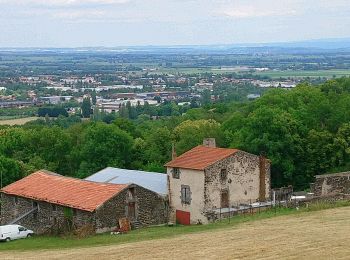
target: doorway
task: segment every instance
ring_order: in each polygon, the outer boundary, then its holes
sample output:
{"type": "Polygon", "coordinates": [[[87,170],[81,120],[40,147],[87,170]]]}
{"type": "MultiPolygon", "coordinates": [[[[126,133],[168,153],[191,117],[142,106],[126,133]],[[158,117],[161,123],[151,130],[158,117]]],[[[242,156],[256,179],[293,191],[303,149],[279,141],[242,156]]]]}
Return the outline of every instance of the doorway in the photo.
{"type": "Polygon", "coordinates": [[[228,190],[222,190],[221,193],[221,208],[228,208],[229,206],[229,195],[228,190]]]}
{"type": "Polygon", "coordinates": [[[129,202],[128,205],[128,218],[131,220],[135,220],[136,216],[135,202],[129,202]]]}

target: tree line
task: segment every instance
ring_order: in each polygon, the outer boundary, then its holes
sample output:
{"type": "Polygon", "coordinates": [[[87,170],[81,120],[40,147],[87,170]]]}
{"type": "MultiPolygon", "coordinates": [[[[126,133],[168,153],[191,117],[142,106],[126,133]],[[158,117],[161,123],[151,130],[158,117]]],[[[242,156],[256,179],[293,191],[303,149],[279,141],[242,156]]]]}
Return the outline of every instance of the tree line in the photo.
{"type": "Polygon", "coordinates": [[[141,109],[137,108],[125,107],[124,115],[117,115],[109,120],[102,120],[97,117],[87,121],[69,117],[61,117],[57,119],[47,119],[29,123],[21,127],[1,127],[0,132],[0,169],[3,174],[3,185],[8,184],[36,170],[44,168],[65,175],[83,178],[107,166],[152,171],[165,172],[163,165],[171,159],[171,149],[174,142],[178,155],[201,143],[204,137],[215,137],[219,146],[238,148],[258,155],[262,153],[272,161],[272,183],[274,187],[292,185],[297,189],[306,189],[313,180],[315,175],[325,173],[350,169],[350,79],[344,78],[330,81],[320,85],[301,84],[292,90],[274,89],[267,92],[259,99],[252,101],[236,102],[221,100],[196,108],[188,108],[182,111],[171,103],[160,109],[170,109],[168,115],[152,121],[149,115],[145,117],[144,110],[155,109],[150,107],[143,108],[141,112],[130,116],[130,109],[141,109]]]}

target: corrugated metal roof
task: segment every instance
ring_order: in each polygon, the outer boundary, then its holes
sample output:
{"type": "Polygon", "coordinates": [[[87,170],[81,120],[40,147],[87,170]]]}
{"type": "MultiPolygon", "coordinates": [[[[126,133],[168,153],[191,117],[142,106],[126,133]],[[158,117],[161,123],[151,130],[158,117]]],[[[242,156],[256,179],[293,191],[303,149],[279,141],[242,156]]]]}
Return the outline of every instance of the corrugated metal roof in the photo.
{"type": "Polygon", "coordinates": [[[133,183],[155,192],[162,195],[167,195],[167,175],[162,173],[150,172],[141,171],[116,168],[108,167],[86,178],[86,180],[105,183],[122,184],[128,184],[133,183]]]}
{"type": "Polygon", "coordinates": [[[167,167],[174,167],[181,168],[198,170],[202,170],[218,161],[228,157],[234,154],[240,150],[236,150],[238,149],[217,148],[202,146],[198,146],[183,154],[171,161],[164,165],[167,167]]]}
{"type": "Polygon", "coordinates": [[[1,192],[12,195],[19,196],[36,200],[43,201],[64,206],[83,210],[92,212],[108,200],[129,186],[124,184],[122,185],[99,183],[62,176],[57,174],[42,170],[34,173],[22,179],[3,188],[1,192]]]}

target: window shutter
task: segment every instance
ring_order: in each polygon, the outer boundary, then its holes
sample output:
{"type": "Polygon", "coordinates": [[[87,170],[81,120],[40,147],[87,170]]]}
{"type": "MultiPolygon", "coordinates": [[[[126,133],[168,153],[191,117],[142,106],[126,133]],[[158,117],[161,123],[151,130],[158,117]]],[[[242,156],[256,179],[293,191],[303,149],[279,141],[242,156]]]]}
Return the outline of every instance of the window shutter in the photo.
{"type": "Polygon", "coordinates": [[[190,191],[190,187],[187,188],[187,194],[186,192],[187,196],[187,200],[186,200],[189,205],[191,202],[191,196],[192,192],[190,191]]]}
{"type": "Polygon", "coordinates": [[[181,190],[181,202],[184,203],[186,202],[185,193],[185,189],[182,185],[181,190]]]}

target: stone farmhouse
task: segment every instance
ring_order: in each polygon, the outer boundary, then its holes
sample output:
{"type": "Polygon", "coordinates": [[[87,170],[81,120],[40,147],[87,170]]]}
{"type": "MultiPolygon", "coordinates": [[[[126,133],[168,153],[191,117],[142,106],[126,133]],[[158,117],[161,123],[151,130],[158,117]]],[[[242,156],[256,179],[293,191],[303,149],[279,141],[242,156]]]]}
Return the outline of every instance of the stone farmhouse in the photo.
{"type": "Polygon", "coordinates": [[[215,139],[205,139],[204,145],[198,146],[174,159],[165,165],[167,167],[170,213],[170,220],[184,224],[207,223],[212,220],[219,209],[226,209],[237,205],[237,203],[251,203],[259,201],[266,201],[270,195],[270,161],[266,158],[235,149],[216,148],[215,139]]]}
{"type": "Polygon", "coordinates": [[[315,183],[311,184],[311,192],[314,193],[314,196],[324,196],[342,194],[350,194],[350,172],[344,172],[340,173],[328,174],[321,175],[317,175],[316,178],[315,183]]]}
{"type": "Polygon", "coordinates": [[[168,217],[167,204],[159,194],[142,187],[135,184],[120,184],[100,183],[61,176],[61,175],[43,170],[41,170],[24,178],[1,189],[1,224],[21,224],[33,230],[37,233],[44,233],[49,231],[57,226],[62,226],[69,219],[73,228],[77,228],[87,225],[92,225],[97,233],[109,231],[117,228],[119,219],[126,217],[135,225],[142,226],[159,224],[168,222],[168,217]]]}

